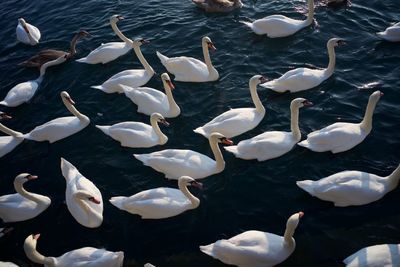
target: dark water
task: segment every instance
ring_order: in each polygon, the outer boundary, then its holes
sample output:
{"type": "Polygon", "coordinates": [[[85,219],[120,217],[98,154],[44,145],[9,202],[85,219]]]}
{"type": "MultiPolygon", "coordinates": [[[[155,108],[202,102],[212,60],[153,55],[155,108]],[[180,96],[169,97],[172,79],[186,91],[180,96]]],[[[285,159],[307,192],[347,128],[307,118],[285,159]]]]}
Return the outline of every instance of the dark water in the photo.
{"type": "MultiPolygon", "coordinates": [[[[147,122],[149,117],[136,113],[136,107],[124,95],[108,94],[90,88],[122,70],[141,67],[132,52],[104,66],[80,64],[72,61],[50,69],[32,102],[16,108],[0,108],[15,117],[5,125],[24,133],[51,119],[69,114],[60,100],[59,93],[66,89],[76,102],[78,110],[90,117],[92,123],[81,132],[49,146],[45,143],[26,141],[0,160],[0,195],[13,193],[12,181],[21,171],[40,175],[39,180],[25,184],[27,189],[50,197],[53,203],[43,214],[31,220],[12,224],[15,229],[9,236],[0,240],[0,260],[12,261],[22,266],[34,266],[25,256],[22,247],[24,238],[30,233],[42,233],[37,249],[46,256],[58,256],[67,251],[85,246],[103,247],[111,251],[124,250],[126,266],[141,266],[147,261],[161,267],[190,266],[226,266],[200,252],[198,246],[252,229],[282,234],[288,217],[301,209],[305,214],[295,234],[297,245],[295,252],[281,266],[314,267],[321,266],[341,266],[344,258],[362,247],[382,243],[400,243],[400,189],[394,190],[381,200],[366,206],[335,209],[331,204],[311,197],[295,185],[295,181],[306,178],[316,179],[344,170],[361,170],[387,176],[400,162],[400,111],[398,107],[400,96],[400,45],[378,41],[374,34],[399,19],[399,4],[397,0],[379,1],[354,1],[350,7],[331,10],[323,6],[316,8],[316,18],[319,24],[303,30],[294,36],[277,40],[256,36],[237,20],[260,18],[277,12],[295,18],[304,18],[297,8],[306,5],[301,1],[244,1],[245,7],[238,12],[226,15],[208,15],[197,9],[188,0],[110,1],[26,1],[4,0],[0,2],[1,18],[0,60],[1,100],[14,84],[36,78],[37,71],[24,69],[15,65],[42,49],[49,48],[68,49],[73,33],[80,29],[88,30],[94,37],[78,43],[78,57],[84,56],[103,42],[117,40],[107,21],[112,14],[121,14],[127,18],[118,26],[129,37],[144,37],[151,40],[151,45],[141,47],[144,55],[159,75],[165,70],[154,53],[158,50],[168,55],[186,55],[202,58],[200,40],[203,35],[210,36],[218,50],[210,56],[220,75],[220,81],[211,83],[176,83],[175,98],[182,110],[181,116],[170,120],[172,126],[164,130],[170,140],[165,146],[148,149],[125,149],[95,128],[94,124],[109,124],[130,120],[147,122]],[[146,189],[162,186],[176,187],[176,182],[167,182],[163,176],[134,159],[131,154],[149,152],[167,148],[185,148],[211,155],[207,140],[191,131],[231,107],[244,107],[252,105],[248,89],[248,79],[258,73],[274,79],[291,68],[303,66],[322,67],[327,65],[326,40],[335,36],[347,39],[348,45],[337,49],[337,66],[334,76],[317,88],[294,94],[278,94],[259,88],[259,94],[267,110],[266,116],[257,128],[234,139],[235,143],[268,130],[289,130],[289,102],[296,97],[304,97],[314,102],[314,106],[300,111],[300,127],[303,135],[339,120],[357,122],[362,118],[369,95],[378,88],[384,92],[375,112],[373,130],[363,143],[352,150],[336,155],[312,152],[299,147],[279,159],[262,162],[240,160],[225,152],[226,168],[223,173],[204,179],[205,189],[194,193],[202,200],[199,208],[169,219],[146,221],[115,208],[107,200],[114,195],[130,195],[146,189]],[[104,222],[98,229],[89,229],[78,224],[69,213],[64,202],[65,182],[60,170],[60,157],[66,158],[99,187],[104,199],[104,222]],[[23,16],[42,31],[40,46],[28,47],[15,41],[16,19],[23,16]]],[[[147,84],[151,87],[161,88],[161,81],[158,74],[147,84]]]]}

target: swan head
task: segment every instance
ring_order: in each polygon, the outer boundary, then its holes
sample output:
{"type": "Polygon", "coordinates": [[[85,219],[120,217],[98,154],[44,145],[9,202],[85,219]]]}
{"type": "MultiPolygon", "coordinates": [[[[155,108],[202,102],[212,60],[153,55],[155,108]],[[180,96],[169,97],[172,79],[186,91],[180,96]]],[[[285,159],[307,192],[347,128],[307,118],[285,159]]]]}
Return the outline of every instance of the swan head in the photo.
{"type": "Polygon", "coordinates": [[[179,185],[190,186],[196,187],[200,189],[204,188],[203,187],[203,184],[197,181],[191,177],[187,176],[182,176],[178,179],[178,183],[179,185]]]}
{"type": "Polygon", "coordinates": [[[331,47],[336,47],[346,44],[345,40],[341,38],[332,38],[328,41],[327,45],[329,49],[331,47]]]}
{"type": "Polygon", "coordinates": [[[62,91],[60,94],[61,98],[62,98],[63,102],[66,102],[72,105],[75,105],[75,103],[70,96],[66,91],[62,91]]]}
{"type": "Polygon", "coordinates": [[[169,126],[169,124],[166,120],[161,114],[157,113],[153,113],[151,116],[151,120],[154,120],[160,123],[161,123],[166,126],[169,126]]]}
{"type": "Polygon", "coordinates": [[[256,85],[267,82],[268,81],[264,76],[260,75],[254,75],[251,79],[250,77],[249,84],[252,85],[256,85]]]}
{"type": "Polygon", "coordinates": [[[133,48],[134,46],[139,47],[142,45],[149,44],[150,42],[150,41],[143,38],[135,38],[134,40],[133,38],[132,44],[133,48]]]}
{"type": "Polygon", "coordinates": [[[19,23],[23,28],[28,35],[30,33],[28,28],[27,27],[26,21],[22,18],[19,18],[18,21],[19,23]]]}
{"type": "Polygon", "coordinates": [[[294,214],[290,216],[288,220],[286,225],[287,229],[289,229],[293,231],[297,228],[298,224],[299,223],[301,218],[304,216],[304,212],[300,211],[300,212],[294,214]]]}
{"type": "Polygon", "coordinates": [[[216,48],[211,40],[208,36],[206,36],[202,38],[202,43],[207,45],[208,48],[213,50],[214,52],[216,49],[216,48]]]}
{"type": "Polygon", "coordinates": [[[13,118],[4,112],[0,111],[0,121],[5,120],[6,120],[13,118]]]}
{"type": "Polygon", "coordinates": [[[22,173],[17,176],[16,177],[14,181],[14,184],[22,184],[28,181],[33,180],[38,178],[38,176],[29,174],[30,173],[22,173]]]}
{"type": "Polygon", "coordinates": [[[124,19],[124,17],[120,15],[112,15],[110,18],[110,23],[116,23],[124,19]]]}
{"type": "Polygon", "coordinates": [[[369,100],[370,101],[376,102],[375,103],[379,101],[380,97],[384,95],[384,93],[378,90],[376,91],[370,95],[369,100]]]}
{"type": "Polygon", "coordinates": [[[29,255],[34,251],[36,250],[37,242],[40,236],[40,234],[31,234],[25,239],[24,244],[24,250],[27,255],[29,255]]]}
{"type": "Polygon", "coordinates": [[[234,144],[233,141],[227,138],[223,135],[219,133],[215,132],[213,133],[211,133],[210,137],[209,135],[209,140],[212,141],[216,140],[219,143],[221,143],[225,145],[232,145],[234,144]]]}
{"type": "Polygon", "coordinates": [[[86,37],[90,37],[91,35],[91,34],[84,30],[80,30],[78,33],[78,37],[81,38],[86,37]]]}
{"type": "Polygon", "coordinates": [[[175,87],[172,82],[168,74],[167,73],[163,73],[161,76],[162,82],[163,80],[164,85],[168,85],[166,86],[171,90],[173,90],[175,87]]]}
{"type": "Polygon", "coordinates": [[[291,101],[291,109],[294,108],[299,108],[303,107],[312,106],[313,104],[312,102],[304,98],[297,98],[291,101]]]}
{"type": "Polygon", "coordinates": [[[97,205],[101,203],[101,201],[90,193],[86,191],[79,191],[74,193],[74,197],[79,198],[77,199],[87,200],[97,205]]]}

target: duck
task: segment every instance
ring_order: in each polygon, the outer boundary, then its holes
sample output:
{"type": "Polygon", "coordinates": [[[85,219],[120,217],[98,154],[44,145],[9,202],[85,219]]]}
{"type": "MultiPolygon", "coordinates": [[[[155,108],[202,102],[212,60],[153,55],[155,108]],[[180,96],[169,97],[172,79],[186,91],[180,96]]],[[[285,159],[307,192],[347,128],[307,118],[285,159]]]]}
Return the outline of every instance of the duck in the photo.
{"type": "Polygon", "coordinates": [[[43,64],[61,57],[66,56],[66,59],[70,59],[74,57],[77,53],[76,48],[76,44],[79,39],[86,37],[91,36],[87,31],[82,30],[77,33],[74,36],[71,41],[70,45],[70,49],[68,52],[59,50],[49,49],[43,50],[38,53],[27,60],[20,63],[18,65],[26,67],[38,68],[40,69],[43,64]]]}
{"type": "Polygon", "coordinates": [[[289,217],[286,226],[284,236],[281,236],[271,233],[254,230],[247,231],[226,240],[226,239],[219,240],[214,243],[204,246],[199,246],[202,252],[219,260],[226,264],[242,267],[272,267],[286,260],[293,252],[295,250],[296,244],[293,236],[301,218],[304,216],[304,212],[298,212],[289,217]]]}
{"type": "Polygon", "coordinates": [[[116,59],[121,56],[129,52],[132,47],[132,40],[126,37],[118,28],[116,24],[120,21],[124,19],[124,17],[120,15],[114,15],[110,17],[110,24],[113,30],[116,34],[123,42],[111,42],[103,44],[94,50],[89,53],[86,57],[75,60],[81,63],[94,64],[98,64],[100,63],[105,64],[116,59]]]}
{"type": "Polygon", "coordinates": [[[333,73],[335,68],[336,62],[335,47],[345,44],[344,39],[338,38],[331,38],[327,43],[327,47],[329,58],[329,63],[326,69],[297,68],[287,72],[279,78],[269,81],[265,83],[261,84],[262,87],[270,89],[279,93],[282,93],[288,91],[292,93],[310,89],[317,86],[330,77],[333,73]]]}
{"type": "Polygon", "coordinates": [[[12,88],[10,90],[7,94],[3,101],[0,101],[0,105],[11,107],[16,107],[31,100],[34,95],[39,87],[44,78],[44,76],[48,67],[58,65],[64,63],[66,60],[66,55],[56,59],[48,62],[42,65],[40,69],[40,75],[37,79],[17,84],[12,88]]]}
{"type": "Polygon", "coordinates": [[[308,8],[308,14],[306,20],[297,20],[281,15],[272,15],[256,20],[253,22],[240,21],[252,30],[255,34],[260,35],[266,35],[270,38],[277,38],[286,37],[294,34],[304,28],[312,24],[314,20],[314,0],[307,0],[308,8]]]}
{"type": "Polygon", "coordinates": [[[136,214],[140,215],[142,219],[162,219],[176,216],[188,210],[195,209],[199,206],[200,200],[191,194],[187,187],[192,186],[202,189],[202,184],[198,182],[194,179],[188,176],[183,176],[178,179],[178,184],[179,190],[174,188],[162,187],[142,191],[129,197],[117,196],[110,199],[111,204],[122,210],[124,210],[132,214],[136,214]]]}
{"type": "Polygon", "coordinates": [[[301,134],[298,123],[299,111],[300,108],[306,106],[312,106],[313,103],[303,98],[297,98],[291,101],[290,109],[291,111],[291,132],[277,131],[268,131],[249,139],[240,141],[237,146],[232,146],[224,147],[225,150],[234,154],[237,158],[246,159],[244,160],[256,159],[259,161],[263,161],[279,157],[290,151],[301,139],[301,134]]]}
{"type": "Polygon", "coordinates": [[[141,63],[145,69],[136,69],[126,70],[118,73],[114,75],[106,81],[101,85],[91,86],[91,88],[98,89],[106,93],[124,93],[123,89],[120,85],[124,85],[135,88],[139,87],[144,85],[151,79],[155,72],[146,60],[143,55],[140,49],[141,45],[150,43],[148,41],[142,38],[138,38],[132,42],[132,46],[136,55],[141,63]]]}
{"type": "Polygon", "coordinates": [[[329,176],[316,181],[308,180],[298,181],[296,182],[297,186],[310,194],[322,200],[333,202],[336,207],[341,207],[365,205],[378,200],[382,198],[383,196],[397,187],[400,179],[400,164],[390,175],[384,177],[365,172],[357,171],[343,171],[329,176]]]}
{"type": "Polygon", "coordinates": [[[16,222],[28,220],[34,218],[40,214],[48,208],[51,203],[51,199],[49,197],[38,194],[32,193],[24,189],[23,184],[29,181],[33,180],[38,179],[38,176],[27,173],[20,173],[14,180],[14,188],[17,193],[13,194],[6,195],[0,196],[0,218],[6,223],[12,222],[16,222]]]}
{"type": "Polygon", "coordinates": [[[25,139],[37,141],[47,141],[53,143],[57,141],[72,135],[80,131],[89,125],[90,119],[86,116],[80,113],[75,107],[75,103],[70,96],[66,91],[62,91],[60,94],[62,101],[67,109],[75,116],[64,117],[60,117],[52,120],[42,125],[36,127],[30,132],[24,135],[25,139]]]}
{"type": "Polygon", "coordinates": [[[110,126],[104,126],[96,125],[96,128],[100,129],[103,133],[110,136],[115,140],[119,141],[123,147],[139,148],[150,147],[158,145],[164,145],[168,141],[168,137],[160,130],[158,123],[161,123],[166,126],[169,126],[169,124],[161,114],[157,113],[153,113],[150,118],[150,125],[144,123],[138,122],[132,122],[130,121],[118,123],[110,126]]]}
{"type": "Polygon", "coordinates": [[[157,55],[161,62],[167,70],[175,76],[174,80],[184,82],[205,82],[214,81],[218,80],[219,76],[218,71],[214,67],[211,61],[209,53],[209,49],[216,50],[215,46],[209,37],[206,36],[202,38],[202,47],[204,59],[204,62],[194,58],[185,56],[175,57],[169,58],[157,51],[157,55]]]}
{"type": "Polygon", "coordinates": [[[31,261],[45,266],[46,267],[66,267],[79,266],[114,267],[122,267],[123,265],[124,254],[122,251],[114,252],[108,251],[104,249],[99,249],[91,247],[86,247],[70,251],[58,257],[46,257],[41,254],[36,250],[37,242],[41,234],[31,234],[25,239],[24,244],[24,250],[26,255],[31,261]]]}
{"type": "Polygon", "coordinates": [[[137,112],[145,114],[150,115],[154,113],[158,113],[167,118],[174,118],[180,115],[181,111],[180,108],[175,101],[173,96],[172,91],[175,87],[171,81],[170,77],[167,73],[163,73],[161,76],[162,81],[165,92],[165,94],[153,88],[147,87],[142,87],[134,88],[123,85],[121,85],[124,91],[125,96],[129,98],[132,102],[138,106],[137,112]]]}
{"type": "Polygon", "coordinates": [[[385,31],[377,33],[377,36],[384,40],[391,42],[400,42],[400,21],[392,26],[389,27],[385,29],[385,31]]]}
{"type": "Polygon", "coordinates": [[[368,103],[363,120],[359,123],[338,122],[330,125],[322,129],[313,132],[307,135],[307,139],[298,143],[298,145],[309,149],[316,152],[323,152],[330,151],[335,154],[349,150],[359,144],[368,136],[372,129],[372,121],[373,115],[376,105],[383,93],[378,90],[370,95],[368,103]]]}
{"type": "Polygon", "coordinates": [[[260,75],[254,75],[249,81],[249,85],[251,97],[254,104],[256,108],[241,108],[231,109],[221,114],[213,119],[209,122],[204,125],[193,130],[194,132],[202,135],[207,138],[209,137],[212,132],[218,132],[229,138],[235,137],[256,127],[261,121],[265,115],[265,109],[257,93],[257,85],[266,81],[266,78],[260,75]]]}
{"type": "Polygon", "coordinates": [[[39,29],[36,27],[26,22],[24,18],[18,18],[18,23],[16,28],[16,32],[17,40],[25,44],[29,45],[34,46],[38,44],[41,37],[41,33],[39,29]]]}
{"type": "Polygon", "coordinates": [[[361,249],[355,253],[344,259],[343,263],[346,264],[346,267],[391,267],[400,266],[400,244],[380,244],[366,247],[361,249]]]}
{"type": "Polygon", "coordinates": [[[90,180],[85,177],[69,162],[63,158],[61,158],[61,170],[66,182],[66,202],[68,209],[77,222],[86,227],[91,228],[99,227],[102,223],[103,219],[103,202],[101,193],[97,187],[90,180]]]}
{"type": "Polygon", "coordinates": [[[227,145],[232,145],[233,142],[220,133],[212,133],[209,138],[209,143],[215,159],[214,160],[205,155],[191,150],[175,149],[168,149],[147,154],[132,154],[135,158],[143,162],[144,165],[151,167],[157,171],[165,174],[165,178],[178,180],[180,176],[189,176],[195,179],[200,179],[222,172],[225,168],[225,162],[219,147],[218,142],[227,145]]]}
{"type": "Polygon", "coordinates": [[[17,146],[24,141],[24,134],[20,133],[22,132],[15,131],[7,127],[1,123],[0,124],[0,131],[8,135],[9,136],[0,136],[0,158],[4,156],[10,152],[17,146]]]}
{"type": "Polygon", "coordinates": [[[207,12],[230,12],[243,6],[243,3],[239,0],[192,0],[193,3],[198,7],[205,10],[207,12]]]}

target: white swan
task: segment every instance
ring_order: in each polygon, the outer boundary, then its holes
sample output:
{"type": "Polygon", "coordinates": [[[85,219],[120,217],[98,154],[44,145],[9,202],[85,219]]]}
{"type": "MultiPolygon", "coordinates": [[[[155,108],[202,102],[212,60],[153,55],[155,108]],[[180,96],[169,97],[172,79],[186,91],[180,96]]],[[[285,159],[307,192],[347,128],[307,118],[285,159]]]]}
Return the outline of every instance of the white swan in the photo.
{"type": "Polygon", "coordinates": [[[24,140],[24,135],[21,133],[13,130],[7,127],[0,123],[0,131],[10,136],[0,136],[0,158],[10,152],[24,140]]]}
{"type": "Polygon", "coordinates": [[[0,196],[0,218],[5,222],[15,222],[22,221],[34,218],[47,209],[51,202],[50,198],[45,196],[29,192],[24,189],[23,184],[28,181],[33,180],[39,177],[26,173],[22,173],[17,176],[14,181],[14,188],[17,193],[13,194],[6,195],[0,196]]]}
{"type": "Polygon", "coordinates": [[[179,190],[174,188],[162,187],[152,189],[143,191],[129,197],[117,196],[110,199],[111,204],[122,210],[124,210],[130,213],[139,215],[144,219],[160,219],[172,217],[180,214],[187,210],[194,209],[198,207],[200,203],[199,199],[192,195],[186,186],[195,186],[201,188],[202,184],[196,181],[192,178],[188,176],[183,176],[178,179],[178,184],[179,190]]]}
{"type": "Polygon", "coordinates": [[[253,32],[259,35],[266,35],[271,38],[286,37],[294,34],[300,30],[312,24],[314,20],[314,0],[307,0],[308,4],[308,14],[306,20],[298,20],[292,19],[282,15],[272,15],[250,22],[240,21],[249,27],[253,32]]]}
{"type": "Polygon", "coordinates": [[[123,122],[115,124],[111,126],[104,126],[96,125],[96,127],[102,131],[107,135],[120,142],[122,147],[130,147],[134,148],[141,147],[151,147],[157,145],[164,145],[168,141],[168,137],[162,133],[159,127],[158,122],[168,126],[169,124],[160,113],[154,113],[151,115],[150,122],[151,126],[147,124],[139,122],[123,122]]]}
{"type": "Polygon", "coordinates": [[[143,266],[146,267],[155,267],[155,266],[149,263],[147,263],[143,266]]]}
{"type": "Polygon", "coordinates": [[[313,88],[317,86],[330,77],[333,73],[335,68],[336,60],[335,51],[335,47],[339,45],[344,44],[344,40],[339,38],[332,38],[327,42],[327,46],[329,58],[329,63],[326,69],[321,69],[297,68],[287,72],[279,78],[274,80],[269,81],[265,83],[261,84],[261,86],[272,90],[278,92],[282,93],[288,91],[292,92],[296,92],[305,90],[313,88]]]}
{"type": "Polygon", "coordinates": [[[40,71],[40,75],[37,79],[17,84],[9,91],[3,101],[0,101],[0,105],[11,107],[15,107],[27,102],[33,97],[39,86],[43,80],[46,70],[48,67],[61,64],[67,60],[67,55],[65,55],[53,61],[47,62],[41,66],[40,71]]]}
{"type": "Polygon", "coordinates": [[[358,171],[343,171],[329,176],[316,181],[309,180],[297,181],[296,184],[301,188],[313,196],[317,197],[322,200],[333,202],[335,206],[342,207],[358,205],[364,205],[379,200],[387,193],[395,189],[398,185],[400,178],[400,165],[388,176],[384,177],[369,173],[358,171]]]}
{"type": "Polygon", "coordinates": [[[122,251],[116,252],[111,252],[104,249],[99,249],[91,247],[86,247],[67,252],[61,256],[57,257],[46,257],[42,255],[36,250],[37,242],[41,234],[37,234],[35,235],[30,235],[25,239],[24,246],[24,250],[27,257],[32,261],[36,263],[44,265],[46,267],[71,267],[75,266],[84,267],[122,267],[123,265],[124,254],[122,251]]]}
{"type": "Polygon", "coordinates": [[[214,45],[209,37],[206,36],[202,38],[202,47],[204,58],[204,62],[194,58],[182,56],[178,57],[169,58],[163,55],[157,51],[157,55],[162,63],[166,68],[169,72],[175,75],[175,81],[190,82],[202,82],[215,81],[219,79],[219,74],[212,64],[209,53],[209,48],[216,50],[214,45]]]}
{"type": "Polygon", "coordinates": [[[19,267],[19,266],[11,262],[4,262],[0,261],[0,267],[19,267]]]}
{"type": "Polygon", "coordinates": [[[343,261],[346,267],[393,267],[400,266],[400,244],[379,244],[381,245],[376,245],[363,248],[358,251],[345,259],[343,261]]]}
{"type": "Polygon", "coordinates": [[[66,107],[74,116],[56,118],[42,125],[35,127],[31,132],[24,135],[26,139],[37,141],[49,141],[51,144],[59,140],[67,137],[76,133],[80,131],[84,128],[90,123],[90,119],[86,116],[80,113],[75,107],[75,103],[66,91],[62,91],[60,95],[63,102],[66,107]]]}
{"type": "Polygon", "coordinates": [[[114,75],[106,81],[101,85],[95,86],[91,86],[92,88],[101,90],[107,93],[116,93],[114,92],[122,93],[124,92],[120,84],[135,88],[145,85],[152,77],[155,73],[153,69],[144,57],[140,49],[140,45],[148,43],[148,41],[141,39],[136,39],[132,42],[132,46],[134,50],[136,55],[141,63],[145,69],[136,69],[126,70],[118,73],[114,75]]]}
{"type": "Polygon", "coordinates": [[[232,141],[228,139],[220,133],[212,133],[209,138],[209,143],[215,159],[214,160],[203,154],[190,150],[172,149],[168,149],[147,154],[133,154],[137,159],[143,162],[144,165],[149,166],[156,170],[156,171],[164,173],[166,178],[171,179],[177,179],[182,176],[189,176],[195,179],[200,179],[223,171],[225,167],[225,162],[219,147],[217,143],[222,143],[226,145],[233,145],[232,141]]]}
{"type": "Polygon", "coordinates": [[[200,246],[200,250],[204,253],[218,259],[224,263],[241,267],[270,267],[280,263],[287,259],[292,254],[295,249],[296,244],[293,235],[301,218],[304,214],[302,211],[294,214],[288,219],[285,232],[283,237],[272,233],[253,230],[244,232],[227,240],[223,239],[209,245],[204,246],[200,246]]]}
{"type": "Polygon", "coordinates": [[[61,171],[66,180],[66,201],[68,209],[74,218],[82,225],[91,228],[99,227],[103,220],[103,202],[101,193],[97,187],[89,180],[85,177],[69,162],[63,158],[61,158],[61,171]]]}
{"type": "Polygon", "coordinates": [[[33,46],[38,44],[41,37],[41,34],[38,28],[26,22],[23,18],[19,18],[18,20],[18,24],[16,28],[16,33],[18,41],[19,41],[25,44],[31,45],[33,46]]]}
{"type": "Polygon", "coordinates": [[[400,42],[400,21],[392,26],[389,27],[382,32],[378,32],[377,35],[381,38],[387,41],[394,42],[400,42]]]}
{"type": "Polygon", "coordinates": [[[372,120],[374,111],[377,103],[383,94],[379,91],[376,91],[370,96],[363,120],[359,123],[352,123],[338,122],[328,126],[320,130],[315,131],[307,135],[307,139],[297,144],[316,152],[330,151],[333,153],[337,153],[346,151],[361,143],[372,130],[372,120]]]}
{"type": "Polygon", "coordinates": [[[159,113],[167,118],[173,118],[178,116],[181,111],[179,107],[176,103],[172,94],[172,90],[175,88],[171,81],[169,76],[167,73],[163,73],[161,77],[165,91],[165,94],[153,88],[145,87],[134,88],[121,85],[123,89],[125,94],[132,102],[138,106],[137,112],[142,113],[149,115],[155,113],[159,113]]]}
{"type": "Polygon", "coordinates": [[[194,132],[198,133],[202,135],[207,138],[213,132],[218,132],[229,138],[237,136],[254,128],[261,122],[265,115],[265,109],[257,93],[257,85],[266,81],[264,77],[260,75],[254,75],[249,81],[249,86],[252,100],[256,108],[241,108],[231,109],[223,113],[216,117],[212,120],[204,125],[195,129],[194,132]]]}
{"type": "Polygon", "coordinates": [[[262,161],[282,156],[291,150],[301,139],[301,134],[298,123],[299,109],[304,106],[312,106],[311,102],[303,98],[297,98],[292,101],[290,106],[291,114],[291,132],[275,131],[271,131],[265,132],[250,139],[240,141],[237,146],[224,147],[224,149],[234,154],[236,157],[247,160],[252,159],[257,159],[258,161],[262,161]]]}
{"type": "Polygon", "coordinates": [[[96,64],[100,63],[105,64],[116,59],[121,56],[127,53],[132,47],[132,41],[124,35],[122,33],[117,27],[116,23],[124,19],[121,15],[114,15],[110,17],[110,23],[112,28],[116,34],[124,42],[111,42],[103,44],[94,50],[89,53],[86,57],[75,60],[78,62],[90,64],[96,64]]]}

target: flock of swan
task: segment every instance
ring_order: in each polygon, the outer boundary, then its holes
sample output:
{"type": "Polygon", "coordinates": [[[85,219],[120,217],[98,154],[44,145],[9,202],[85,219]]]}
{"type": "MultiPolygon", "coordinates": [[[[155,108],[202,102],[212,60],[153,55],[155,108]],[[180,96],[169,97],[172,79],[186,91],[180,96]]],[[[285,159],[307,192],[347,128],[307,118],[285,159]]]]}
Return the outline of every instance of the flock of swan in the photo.
{"type": "MultiPolygon", "coordinates": [[[[300,68],[291,70],[280,77],[269,81],[261,75],[255,75],[249,79],[249,90],[254,106],[231,109],[193,130],[208,139],[214,158],[209,157],[199,152],[183,149],[166,149],[147,154],[134,154],[134,157],[155,170],[164,174],[166,178],[178,180],[178,189],[163,187],[149,189],[130,196],[114,196],[109,201],[117,208],[139,216],[144,219],[160,219],[175,216],[199,206],[201,201],[189,191],[188,187],[203,187],[197,180],[222,172],[226,167],[219,144],[226,145],[224,149],[241,159],[263,161],[279,157],[291,151],[296,144],[316,152],[330,151],[336,153],[348,151],[363,141],[371,131],[374,110],[383,93],[377,90],[370,95],[363,120],[359,123],[337,122],[309,134],[303,142],[299,126],[299,113],[301,108],[314,105],[306,98],[294,98],[290,104],[290,131],[268,131],[234,145],[230,138],[238,136],[255,128],[265,118],[266,110],[257,93],[258,86],[279,92],[298,92],[316,87],[333,74],[336,62],[335,48],[344,43],[343,39],[333,38],[327,41],[328,67],[320,69],[300,68]]],[[[164,91],[143,86],[156,74],[142,54],[141,46],[149,43],[143,39],[130,40],[118,28],[116,24],[124,18],[118,14],[110,17],[111,28],[122,41],[103,44],[76,62],[91,64],[105,64],[133,50],[144,69],[131,69],[117,73],[101,84],[91,87],[104,92],[124,94],[137,106],[137,112],[150,116],[150,124],[132,121],[121,122],[113,125],[95,125],[100,131],[119,142],[121,146],[133,148],[147,148],[168,143],[168,138],[160,128],[160,124],[168,126],[167,118],[179,117],[181,111],[173,96],[174,85],[166,72],[161,75],[164,91]]],[[[280,263],[291,255],[296,245],[293,235],[304,213],[300,211],[290,216],[283,236],[261,231],[247,231],[228,239],[222,239],[208,245],[200,246],[201,251],[225,263],[242,267],[269,267],[280,263]]],[[[318,180],[297,181],[297,186],[311,195],[340,207],[363,205],[376,201],[398,186],[400,176],[400,165],[387,177],[359,171],[343,171],[318,180]]],[[[68,210],[78,223],[89,228],[99,227],[103,220],[103,199],[100,190],[71,163],[61,157],[61,172],[66,182],[65,200],[68,210]]],[[[79,132],[90,124],[90,118],[79,112],[69,93],[63,90],[60,95],[63,103],[72,116],[56,118],[24,134],[11,129],[0,123],[0,130],[8,136],[0,136],[0,158],[9,153],[25,139],[53,143],[79,132]]],[[[40,235],[28,235],[24,243],[25,254],[31,261],[48,266],[80,266],[115,267],[123,265],[124,252],[114,252],[88,247],[68,252],[59,257],[45,257],[35,249],[40,235]]],[[[49,197],[26,191],[23,184],[39,177],[28,173],[21,173],[13,180],[16,193],[0,196],[0,218],[6,223],[10,223],[32,219],[46,210],[52,202],[49,197]]],[[[44,50],[21,64],[27,67],[40,68],[40,75],[37,79],[19,84],[11,88],[0,105],[16,107],[30,101],[43,80],[48,67],[61,64],[76,55],[75,45],[79,39],[90,35],[82,30],[74,36],[69,52],[54,50],[44,50]]],[[[168,57],[157,51],[157,55],[162,65],[180,82],[206,82],[219,80],[219,75],[210,58],[209,49],[216,50],[215,44],[206,36],[201,39],[204,61],[185,56],[168,57]]],[[[314,22],[314,0],[308,0],[309,12],[306,21],[295,20],[279,15],[273,15],[250,22],[244,22],[255,34],[264,34],[271,38],[289,36],[314,22]]],[[[400,245],[386,244],[364,248],[344,260],[347,267],[400,266],[400,245]],[[392,250],[398,251],[397,257],[388,257],[392,250]]],[[[39,29],[20,18],[16,29],[17,39],[26,45],[37,45],[41,37],[39,29]]],[[[193,0],[198,6],[210,11],[213,4],[228,11],[242,6],[240,0],[193,0]]],[[[377,35],[388,41],[400,41],[400,24],[398,23],[377,35]]],[[[12,118],[5,113],[0,112],[1,122],[12,118]]],[[[1,228],[0,237],[11,230],[9,228],[1,228]]],[[[0,263],[0,266],[17,266],[11,263],[0,263]]]]}

